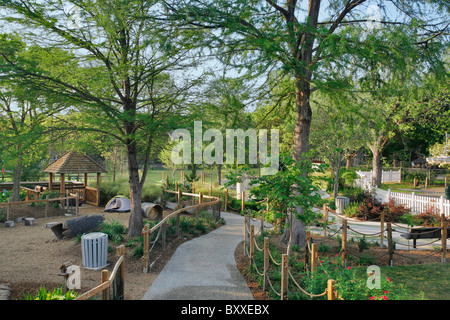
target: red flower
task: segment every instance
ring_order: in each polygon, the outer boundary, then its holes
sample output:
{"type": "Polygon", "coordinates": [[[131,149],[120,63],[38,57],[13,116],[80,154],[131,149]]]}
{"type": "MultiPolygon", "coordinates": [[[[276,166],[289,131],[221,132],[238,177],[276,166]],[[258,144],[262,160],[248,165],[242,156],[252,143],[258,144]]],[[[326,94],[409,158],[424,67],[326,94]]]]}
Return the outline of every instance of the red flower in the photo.
{"type": "Polygon", "coordinates": [[[387,291],[382,291],[386,294],[389,292],[387,291]]]}
{"type": "Polygon", "coordinates": [[[391,282],[391,279],[387,277],[386,280],[387,278],[388,282],[391,282]]]}
{"type": "Polygon", "coordinates": [[[370,296],[370,300],[374,300],[375,298],[373,295],[371,298],[370,296]]]}
{"type": "Polygon", "coordinates": [[[385,300],[388,300],[387,296],[383,295],[383,297],[381,297],[385,300]]]}

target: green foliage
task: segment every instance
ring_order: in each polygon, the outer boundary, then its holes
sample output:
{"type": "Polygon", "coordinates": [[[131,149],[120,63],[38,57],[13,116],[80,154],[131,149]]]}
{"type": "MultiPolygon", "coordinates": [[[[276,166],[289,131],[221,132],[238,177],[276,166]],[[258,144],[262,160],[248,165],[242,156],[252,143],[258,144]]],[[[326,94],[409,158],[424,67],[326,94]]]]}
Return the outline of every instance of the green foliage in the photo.
{"type": "Polygon", "coordinates": [[[74,300],[77,296],[77,292],[76,294],[73,290],[69,290],[65,293],[64,294],[63,291],[62,287],[60,288],[56,288],[51,291],[48,290],[44,287],[40,287],[40,288],[37,293],[33,296],[29,293],[27,294],[23,293],[24,299],[25,300],[74,300]]]}
{"type": "Polygon", "coordinates": [[[108,235],[108,240],[110,240],[116,245],[119,243],[123,242],[125,236],[128,230],[127,229],[124,225],[120,224],[117,220],[113,219],[109,219],[108,221],[103,221],[103,222],[100,228],[100,232],[102,232],[108,235]]]}
{"type": "MultiPolygon", "coordinates": [[[[9,190],[3,190],[2,194],[1,192],[0,195],[0,202],[5,203],[3,202],[7,202],[10,197],[12,196],[13,190],[7,191],[9,190]]],[[[26,198],[26,192],[23,190],[21,190],[19,195],[20,197],[20,201],[24,201],[26,198]]]]}
{"type": "MultiPolygon", "coordinates": [[[[115,181],[108,181],[102,182],[100,194],[100,201],[101,205],[106,205],[106,203],[114,197],[120,195],[127,197],[129,197],[129,193],[130,193],[128,180],[122,178],[115,181]]],[[[161,187],[155,183],[150,181],[146,181],[143,188],[142,193],[142,202],[153,202],[157,200],[161,195],[161,187]]]]}
{"type": "MultiPolygon", "coordinates": [[[[321,172],[322,168],[313,169],[311,161],[305,156],[296,162],[290,155],[284,154],[280,154],[280,169],[274,174],[260,177],[256,177],[249,183],[253,186],[249,194],[255,197],[256,201],[261,201],[267,198],[269,205],[269,210],[265,214],[266,221],[273,222],[280,218],[283,219],[288,211],[296,212],[297,206],[303,209],[303,214],[297,214],[297,218],[306,224],[316,220],[316,215],[312,209],[321,199],[318,192],[319,188],[314,177],[313,172],[321,172]]],[[[244,173],[248,173],[251,170],[247,167],[241,166],[236,171],[227,175],[228,182],[225,186],[233,185],[240,180],[244,173]]]]}

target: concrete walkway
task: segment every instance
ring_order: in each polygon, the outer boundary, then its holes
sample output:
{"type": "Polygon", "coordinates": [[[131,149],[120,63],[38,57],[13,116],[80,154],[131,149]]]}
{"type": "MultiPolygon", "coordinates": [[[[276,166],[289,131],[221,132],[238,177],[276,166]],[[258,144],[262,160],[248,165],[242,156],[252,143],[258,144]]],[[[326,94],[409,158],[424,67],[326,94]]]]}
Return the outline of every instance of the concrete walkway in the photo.
{"type": "Polygon", "coordinates": [[[225,225],[207,234],[186,242],[179,246],[169,261],[141,300],[253,300],[253,296],[244,279],[237,268],[234,253],[237,246],[243,240],[244,230],[244,217],[242,216],[221,211],[221,216],[227,221],[225,225]]]}

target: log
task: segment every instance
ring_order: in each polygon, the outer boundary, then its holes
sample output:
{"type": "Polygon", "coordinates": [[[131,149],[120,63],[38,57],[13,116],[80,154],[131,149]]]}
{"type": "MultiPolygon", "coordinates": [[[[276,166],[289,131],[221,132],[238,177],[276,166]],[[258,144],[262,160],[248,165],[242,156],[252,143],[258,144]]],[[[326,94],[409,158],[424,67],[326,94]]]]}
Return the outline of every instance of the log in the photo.
{"type": "Polygon", "coordinates": [[[145,202],[143,203],[142,204],[142,215],[147,218],[151,220],[162,220],[163,216],[163,208],[161,205],[153,203],[145,202]]]}
{"type": "Polygon", "coordinates": [[[60,240],[66,238],[73,237],[77,235],[93,231],[97,229],[105,219],[103,215],[90,215],[88,216],[84,216],[77,218],[68,220],[63,223],[59,223],[51,227],[51,229],[59,241],[60,240]]]}

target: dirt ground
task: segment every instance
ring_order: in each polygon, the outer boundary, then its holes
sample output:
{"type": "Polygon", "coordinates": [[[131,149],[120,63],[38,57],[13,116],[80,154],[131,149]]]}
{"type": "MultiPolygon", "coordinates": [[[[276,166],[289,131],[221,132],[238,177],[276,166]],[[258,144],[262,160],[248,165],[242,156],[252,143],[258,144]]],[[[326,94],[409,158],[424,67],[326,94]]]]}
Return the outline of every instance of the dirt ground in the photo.
{"type": "MultiPolygon", "coordinates": [[[[23,299],[23,294],[30,292],[33,296],[40,286],[44,286],[48,289],[60,287],[64,281],[63,277],[58,275],[61,265],[66,263],[81,266],[81,292],[85,292],[101,283],[101,271],[92,270],[83,268],[81,242],[76,242],[74,238],[70,239],[58,240],[51,229],[45,227],[48,222],[62,222],[76,217],[57,216],[53,217],[36,219],[34,226],[25,226],[23,222],[15,222],[15,227],[5,229],[4,224],[0,224],[0,283],[11,283],[11,293],[10,300],[23,299]]],[[[156,263],[147,274],[142,273],[142,260],[130,257],[131,249],[126,248],[125,273],[125,300],[131,300],[140,299],[145,293],[171,256],[178,245],[186,239],[179,238],[168,242],[166,249],[163,253],[155,252],[156,263]]],[[[129,213],[105,213],[102,208],[84,205],[80,209],[80,215],[99,214],[104,215],[106,220],[113,219],[128,227],[129,213]]],[[[108,253],[108,265],[106,269],[112,269],[116,260],[115,253],[108,253]]]]}

